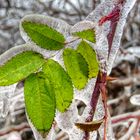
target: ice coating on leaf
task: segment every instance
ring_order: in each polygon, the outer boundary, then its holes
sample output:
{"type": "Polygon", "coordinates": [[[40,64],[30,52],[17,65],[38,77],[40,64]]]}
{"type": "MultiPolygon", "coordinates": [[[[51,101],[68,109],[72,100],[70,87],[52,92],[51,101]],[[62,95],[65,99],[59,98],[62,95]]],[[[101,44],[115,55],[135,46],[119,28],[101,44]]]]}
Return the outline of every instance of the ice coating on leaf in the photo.
{"type": "Polygon", "coordinates": [[[29,22],[33,22],[41,24],[47,25],[52,28],[56,30],[62,34],[63,34],[65,38],[68,36],[69,36],[70,25],[63,21],[59,19],[54,18],[47,16],[36,14],[31,14],[33,15],[28,15],[23,18],[20,23],[20,31],[22,38],[26,41],[24,42],[28,42],[37,46],[34,42],[30,40],[29,36],[27,34],[24,30],[22,26],[22,22],[29,21],[29,22]]]}
{"type": "Polygon", "coordinates": [[[35,139],[36,140],[54,140],[53,136],[54,132],[53,128],[50,130],[48,134],[45,134],[47,135],[43,138],[33,125],[30,119],[29,118],[29,117],[26,112],[26,116],[29,124],[33,132],[35,139]]]}
{"type": "MultiPolygon", "coordinates": [[[[29,118],[29,117],[26,112],[26,117],[31,128],[33,132],[34,136],[36,140],[41,140],[42,139],[43,140],[42,136],[41,136],[37,130],[36,130],[31,121],[29,118]]],[[[44,140],[45,140],[45,139],[44,138],[44,140]]]]}
{"type": "Polygon", "coordinates": [[[95,83],[95,80],[97,79],[93,78],[92,79],[87,82],[89,83],[87,83],[85,88],[81,90],[79,90],[75,88],[74,91],[75,95],[74,93],[75,97],[73,98],[83,101],[86,105],[90,102],[89,101],[91,98],[95,83]]]}
{"type": "MultiPolygon", "coordinates": [[[[45,26],[45,24],[53,28],[64,35],[65,39],[66,38],[69,36],[70,32],[70,28],[71,26],[65,22],[59,19],[54,18],[47,16],[36,14],[31,14],[33,15],[28,15],[23,18],[20,23],[20,33],[22,37],[25,41],[26,42],[31,46],[34,46],[37,50],[37,48],[39,49],[40,48],[37,44],[32,41],[31,40],[30,38],[24,30],[22,26],[22,22],[27,21],[28,21],[44,24],[45,26]]],[[[59,52],[59,50],[55,51],[53,51],[47,50],[46,53],[48,56],[49,57],[54,55],[59,52]]],[[[41,52],[45,51],[45,49],[40,49],[43,51],[41,52]]]]}
{"type": "Polygon", "coordinates": [[[45,25],[45,24],[55,29],[59,32],[63,34],[65,37],[69,36],[70,28],[71,26],[64,21],[59,19],[58,19],[48,16],[36,14],[30,14],[32,15],[28,15],[24,17],[21,21],[20,26],[20,31],[22,36],[25,41],[28,41],[29,38],[28,38],[21,25],[22,22],[25,21],[29,21],[39,23],[41,23],[45,25]]]}
{"type": "Polygon", "coordinates": [[[96,29],[96,24],[92,23],[94,22],[89,21],[85,21],[87,20],[79,22],[78,23],[74,25],[71,29],[71,33],[72,35],[77,37],[81,39],[83,39],[90,42],[95,43],[96,43],[96,32],[95,27],[96,29]]]}
{"type": "Polygon", "coordinates": [[[15,83],[14,85],[6,86],[1,86],[0,89],[0,118],[5,118],[7,115],[9,111],[10,101],[10,99],[14,92],[16,85],[15,83]]]}
{"type": "Polygon", "coordinates": [[[41,54],[45,57],[43,58],[48,58],[53,57],[56,53],[55,51],[54,54],[50,51],[47,51],[43,49],[38,47],[31,44],[24,44],[22,45],[21,45],[13,47],[1,55],[0,56],[0,65],[2,65],[16,55],[26,51],[33,51],[41,54]]]}
{"type": "Polygon", "coordinates": [[[56,114],[55,120],[56,120],[59,127],[61,129],[65,132],[69,133],[73,128],[74,126],[74,122],[76,122],[78,116],[78,112],[77,107],[75,103],[72,103],[71,105],[66,112],[62,113],[61,113],[57,111],[56,114]]]}
{"type": "Polygon", "coordinates": [[[61,54],[63,54],[63,50],[61,50],[57,53],[56,54],[54,57],[51,58],[56,61],[63,67],[64,67],[63,55],[61,54]]]}
{"type": "Polygon", "coordinates": [[[96,27],[95,23],[94,23],[90,21],[82,21],[80,22],[79,22],[73,26],[72,25],[70,32],[71,30],[71,34],[78,32],[82,32],[81,31],[90,29],[94,29],[95,25],[96,27]]]}

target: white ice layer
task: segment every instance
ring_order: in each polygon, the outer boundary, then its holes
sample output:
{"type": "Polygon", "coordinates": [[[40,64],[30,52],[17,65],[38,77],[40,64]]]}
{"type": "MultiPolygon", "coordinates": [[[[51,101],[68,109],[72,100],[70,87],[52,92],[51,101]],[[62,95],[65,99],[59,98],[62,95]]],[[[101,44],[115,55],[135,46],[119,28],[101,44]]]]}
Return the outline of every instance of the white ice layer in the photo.
{"type": "Polygon", "coordinates": [[[16,115],[24,112],[25,111],[21,109],[25,107],[24,100],[24,96],[23,91],[24,93],[23,83],[21,82],[17,84],[15,88],[14,92],[10,98],[10,108],[9,106],[10,111],[9,109],[10,117],[11,121],[14,122],[16,121],[16,115]]]}
{"type": "MultiPolygon", "coordinates": [[[[30,14],[32,15],[28,15],[23,18],[20,23],[20,33],[22,37],[25,41],[27,43],[32,46],[32,45],[37,48],[40,48],[37,44],[33,42],[24,30],[22,26],[22,22],[27,21],[34,22],[46,25],[48,25],[48,26],[53,28],[64,35],[65,39],[66,38],[69,36],[70,32],[70,28],[71,26],[64,21],[62,21],[62,20],[47,16],[35,14],[30,14]]],[[[60,50],[56,51],[48,51],[50,50],[46,51],[46,56],[48,57],[46,58],[51,57],[58,53],[59,51],[60,50]]],[[[44,50],[43,48],[42,50],[44,50]]]]}
{"type": "MultiPolygon", "coordinates": [[[[105,22],[102,26],[98,26],[98,21],[104,16],[108,15],[112,10],[116,4],[115,0],[107,0],[101,4],[83,21],[77,24],[72,27],[66,23],[60,20],[50,17],[43,16],[37,15],[30,15],[25,17],[22,21],[28,20],[29,21],[34,21],[39,23],[46,24],[51,27],[52,27],[62,33],[66,37],[66,42],[70,42],[76,38],[69,35],[76,31],[80,31],[84,29],[95,28],[96,34],[96,44],[91,44],[93,48],[97,53],[98,58],[100,65],[100,69],[105,71],[109,74],[112,68],[113,63],[116,56],[117,51],[118,51],[123,29],[127,16],[129,12],[133,6],[136,0],[126,0],[126,1],[121,11],[121,16],[118,23],[114,38],[109,60],[108,59],[108,48],[107,35],[109,31],[110,22],[105,22]]],[[[70,140],[82,140],[84,133],[79,129],[75,125],[76,122],[84,122],[87,117],[88,117],[90,109],[90,105],[89,105],[91,98],[92,93],[94,89],[96,78],[89,80],[85,88],[81,90],[74,89],[74,98],[72,103],[69,108],[65,113],[61,113],[57,111],[56,114],[55,120],[57,123],[59,128],[63,131],[68,133],[70,140]],[[77,99],[85,103],[86,105],[85,109],[82,115],[78,115],[78,111],[76,101],[77,99]]],[[[15,55],[24,51],[31,50],[41,53],[45,58],[52,58],[57,61],[64,67],[64,64],[62,56],[63,50],[59,51],[48,51],[41,49],[34,43],[33,43],[25,32],[20,23],[20,31],[23,38],[26,42],[26,44],[15,47],[11,49],[5,53],[0,57],[0,65],[2,65],[9,59],[15,55]]],[[[10,93],[13,93],[15,86],[12,85],[11,87],[0,87],[0,117],[4,117],[7,113],[9,102],[10,93]]],[[[35,136],[35,140],[55,140],[55,133],[53,127],[46,138],[42,138],[40,134],[36,130],[27,116],[27,118],[35,136]]],[[[97,105],[97,109],[95,113],[94,120],[98,120],[104,117],[104,110],[102,102],[100,97],[97,105]]],[[[110,119],[108,119],[107,136],[107,140],[113,140],[114,138],[112,130],[111,125],[110,119]]],[[[77,45],[81,40],[76,40],[78,41],[73,41],[66,46],[66,49],[70,47],[76,49],[77,45]]],[[[96,140],[97,136],[96,131],[89,134],[91,140],[96,140]]],[[[103,132],[104,126],[102,125],[99,130],[100,135],[103,140],[103,132]]],[[[20,99],[23,100],[23,93],[22,88],[17,91],[21,91],[20,99]]]]}
{"type": "Polygon", "coordinates": [[[10,101],[11,96],[14,94],[14,89],[15,91],[16,84],[12,85],[3,87],[0,87],[0,118],[2,118],[6,117],[9,111],[10,101]]]}

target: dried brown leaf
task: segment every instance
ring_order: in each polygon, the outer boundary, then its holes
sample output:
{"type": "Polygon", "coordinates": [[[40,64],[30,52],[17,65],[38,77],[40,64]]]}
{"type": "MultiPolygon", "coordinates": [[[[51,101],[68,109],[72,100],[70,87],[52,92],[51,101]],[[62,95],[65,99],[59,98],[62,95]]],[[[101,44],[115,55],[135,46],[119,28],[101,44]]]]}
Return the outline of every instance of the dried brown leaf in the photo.
{"type": "Polygon", "coordinates": [[[104,119],[100,119],[102,120],[91,121],[93,122],[78,123],[75,123],[76,126],[80,129],[87,132],[90,132],[98,130],[102,123],[103,123],[104,119]]]}

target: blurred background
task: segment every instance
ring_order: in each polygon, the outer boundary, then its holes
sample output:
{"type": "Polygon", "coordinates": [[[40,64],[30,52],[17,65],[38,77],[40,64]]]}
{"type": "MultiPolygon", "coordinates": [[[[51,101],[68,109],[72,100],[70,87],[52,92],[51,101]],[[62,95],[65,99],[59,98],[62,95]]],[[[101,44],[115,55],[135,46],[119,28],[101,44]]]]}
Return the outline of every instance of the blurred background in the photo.
{"type": "MultiPolygon", "coordinates": [[[[137,0],[137,2],[132,10],[128,16],[123,35],[120,47],[120,50],[116,59],[114,65],[111,75],[113,77],[117,77],[117,80],[110,82],[109,81],[107,85],[108,97],[108,106],[112,117],[115,117],[121,114],[130,113],[137,113],[140,108],[140,1],[137,0]]],[[[19,23],[22,17],[25,15],[33,13],[48,15],[65,20],[67,22],[72,25],[84,19],[97,5],[106,0],[0,0],[0,54],[1,54],[10,48],[24,42],[21,37],[19,31],[19,23]]],[[[22,92],[22,83],[16,85],[17,87],[14,96],[10,97],[10,105],[14,105],[14,111],[12,107],[11,107],[7,117],[0,119],[0,140],[34,140],[34,137],[26,119],[23,99],[23,95],[18,94],[22,92]]],[[[129,129],[132,124],[130,121],[127,125],[114,124],[113,128],[116,139],[120,139],[129,129]]],[[[59,130],[57,130],[59,135],[56,140],[65,140],[67,139],[66,135],[59,130]]],[[[136,123],[135,131],[139,134],[139,125],[140,124],[136,123]]],[[[134,133],[131,133],[130,139],[136,139],[136,137],[134,138],[134,133]]],[[[79,106],[82,106],[82,103],[79,103],[79,106]]],[[[140,139],[137,135],[137,140],[140,140],[140,139]]]]}

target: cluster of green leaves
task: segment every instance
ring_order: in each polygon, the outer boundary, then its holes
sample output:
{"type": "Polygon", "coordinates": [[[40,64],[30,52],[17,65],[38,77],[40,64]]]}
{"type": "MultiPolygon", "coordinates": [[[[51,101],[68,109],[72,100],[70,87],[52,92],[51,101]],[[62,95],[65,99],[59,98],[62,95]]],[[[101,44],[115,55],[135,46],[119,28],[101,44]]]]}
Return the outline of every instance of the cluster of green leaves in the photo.
{"type": "MultiPolygon", "coordinates": [[[[92,48],[84,39],[95,43],[95,32],[92,30],[86,30],[88,31],[78,32],[75,35],[81,38],[81,42],[78,45],[77,49],[75,50],[68,48],[63,50],[63,58],[66,69],[66,72],[63,68],[59,63],[51,59],[45,60],[42,55],[32,51],[26,51],[16,55],[9,60],[0,67],[0,86],[5,86],[13,84],[22,80],[25,80],[24,88],[24,92],[25,102],[27,113],[33,124],[38,131],[43,135],[50,130],[55,116],[55,112],[57,108],[61,112],[65,112],[70,105],[72,101],[73,97],[73,84],[78,90],[82,89],[87,85],[88,78],[97,77],[98,67],[98,63],[96,59],[96,54],[92,48]]],[[[63,35],[57,31],[47,25],[37,23],[28,21],[23,21],[22,26],[24,30],[33,42],[34,42],[39,46],[45,49],[50,50],[58,50],[64,48],[65,43],[65,39],[63,35]]]]}

